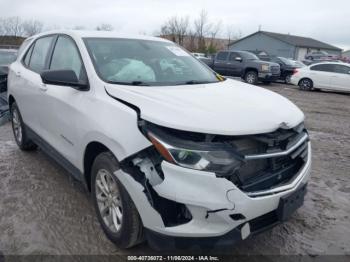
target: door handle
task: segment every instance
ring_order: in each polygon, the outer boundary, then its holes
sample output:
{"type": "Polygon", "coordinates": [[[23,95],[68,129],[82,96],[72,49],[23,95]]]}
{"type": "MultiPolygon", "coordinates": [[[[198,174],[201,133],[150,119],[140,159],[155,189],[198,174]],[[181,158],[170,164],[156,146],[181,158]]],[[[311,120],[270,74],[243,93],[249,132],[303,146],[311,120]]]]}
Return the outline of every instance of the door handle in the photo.
{"type": "Polygon", "coordinates": [[[46,92],[48,88],[47,88],[46,84],[42,83],[39,87],[40,90],[45,92],[45,90],[46,92]]]}
{"type": "Polygon", "coordinates": [[[16,77],[21,77],[21,73],[22,72],[19,71],[15,72],[16,77]]]}

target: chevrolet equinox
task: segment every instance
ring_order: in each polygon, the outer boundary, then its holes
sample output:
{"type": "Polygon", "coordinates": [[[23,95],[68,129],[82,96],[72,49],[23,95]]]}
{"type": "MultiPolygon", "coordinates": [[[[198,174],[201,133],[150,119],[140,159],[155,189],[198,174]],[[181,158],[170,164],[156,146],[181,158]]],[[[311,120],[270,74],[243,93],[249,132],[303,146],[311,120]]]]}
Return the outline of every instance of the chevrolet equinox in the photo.
{"type": "Polygon", "coordinates": [[[120,35],[111,32],[55,31],[30,37],[23,44],[22,51],[10,68],[8,80],[8,100],[10,105],[13,131],[16,142],[21,150],[33,150],[39,147],[62,166],[75,178],[83,183],[91,194],[98,219],[106,236],[119,247],[127,248],[147,240],[150,246],[159,249],[188,247],[195,245],[206,247],[228,245],[251,236],[289,218],[292,213],[303,204],[311,163],[311,148],[308,133],[304,126],[304,114],[289,100],[273,92],[220,76],[176,44],[160,38],[142,36],[120,35]]]}

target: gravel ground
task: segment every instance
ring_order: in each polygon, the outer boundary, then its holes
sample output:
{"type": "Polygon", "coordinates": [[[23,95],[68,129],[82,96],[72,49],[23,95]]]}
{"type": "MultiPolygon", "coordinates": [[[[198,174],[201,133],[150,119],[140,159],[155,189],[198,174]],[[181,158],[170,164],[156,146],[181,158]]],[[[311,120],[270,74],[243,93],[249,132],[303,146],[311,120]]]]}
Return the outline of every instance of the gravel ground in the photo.
{"type": "MultiPolygon", "coordinates": [[[[89,199],[82,186],[69,177],[67,173],[39,150],[29,153],[20,151],[14,142],[10,124],[0,127],[0,250],[4,255],[17,254],[146,254],[154,254],[146,244],[139,246],[127,251],[120,250],[107,240],[99,226],[89,199]]],[[[350,95],[325,92],[302,92],[293,87],[280,84],[274,84],[264,87],[287,97],[298,105],[306,114],[306,126],[310,132],[313,149],[313,169],[304,206],[293,215],[289,221],[255,237],[241,242],[230,250],[229,254],[242,255],[248,254],[271,255],[280,255],[289,254],[308,255],[313,258],[323,254],[350,254],[350,131],[350,95]]]]}

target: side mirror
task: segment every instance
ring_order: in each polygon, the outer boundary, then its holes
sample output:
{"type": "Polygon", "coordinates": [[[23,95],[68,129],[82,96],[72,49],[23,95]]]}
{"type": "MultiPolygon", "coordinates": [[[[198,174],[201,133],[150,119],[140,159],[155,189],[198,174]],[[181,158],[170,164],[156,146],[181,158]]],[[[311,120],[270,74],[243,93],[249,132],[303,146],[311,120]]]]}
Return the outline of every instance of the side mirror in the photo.
{"type": "Polygon", "coordinates": [[[87,90],[88,88],[88,84],[83,82],[79,81],[74,71],[72,70],[47,70],[49,71],[44,71],[40,74],[42,79],[43,83],[48,84],[54,85],[69,86],[78,90],[87,90]]]}
{"type": "Polygon", "coordinates": [[[240,57],[236,57],[235,60],[236,61],[242,62],[242,58],[240,57]]]}

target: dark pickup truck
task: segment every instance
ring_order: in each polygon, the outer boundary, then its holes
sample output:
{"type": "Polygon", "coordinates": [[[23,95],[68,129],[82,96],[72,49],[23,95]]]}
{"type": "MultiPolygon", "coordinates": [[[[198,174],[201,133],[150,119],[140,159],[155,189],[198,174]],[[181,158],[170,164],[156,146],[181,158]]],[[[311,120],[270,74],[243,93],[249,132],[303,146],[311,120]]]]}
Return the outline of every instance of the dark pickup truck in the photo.
{"type": "Polygon", "coordinates": [[[256,84],[259,80],[265,83],[269,83],[276,80],[280,78],[280,68],[279,64],[260,60],[257,56],[249,52],[243,51],[219,51],[213,59],[199,59],[205,63],[215,71],[220,74],[226,76],[233,76],[240,77],[250,84],[256,84]]]}

